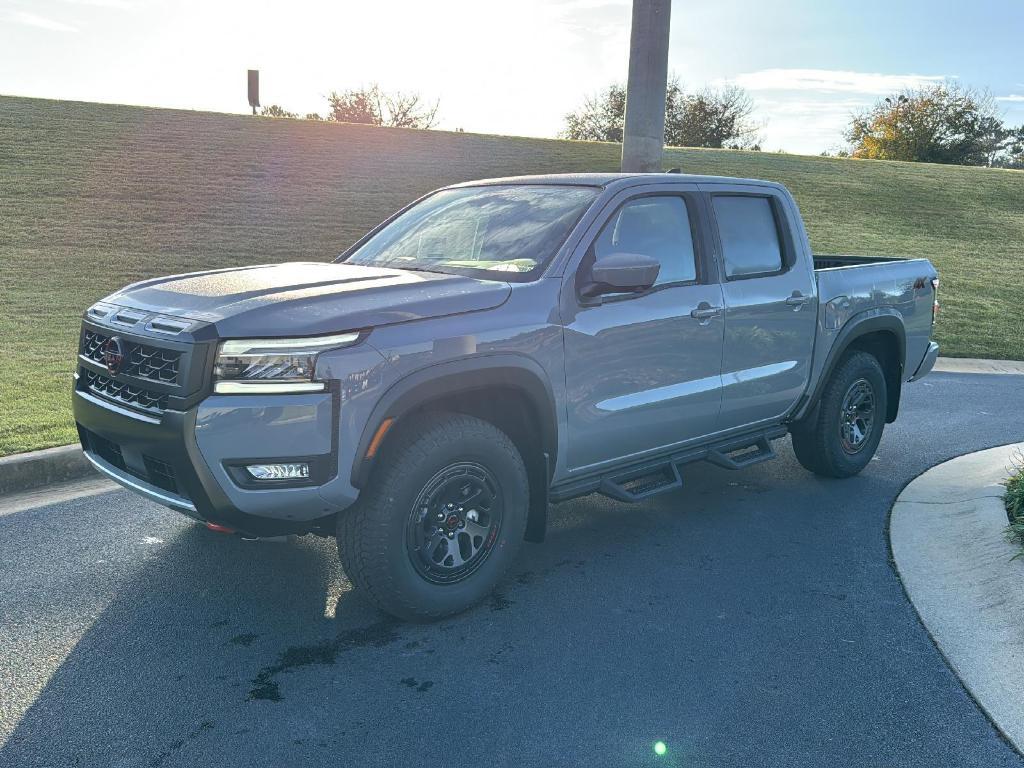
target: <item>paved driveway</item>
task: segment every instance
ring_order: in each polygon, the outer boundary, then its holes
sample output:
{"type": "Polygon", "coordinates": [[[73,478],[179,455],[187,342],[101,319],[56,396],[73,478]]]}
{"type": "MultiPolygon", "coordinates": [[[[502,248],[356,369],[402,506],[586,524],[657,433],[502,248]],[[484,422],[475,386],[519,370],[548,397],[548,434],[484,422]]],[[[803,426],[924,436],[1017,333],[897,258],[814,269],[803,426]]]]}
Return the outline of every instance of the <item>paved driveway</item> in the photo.
{"type": "Polygon", "coordinates": [[[555,507],[548,543],[527,546],[510,578],[486,604],[467,614],[432,626],[405,625],[383,617],[348,589],[330,541],[304,539],[283,544],[245,542],[213,534],[120,490],[0,516],[0,766],[259,766],[316,765],[856,766],[1023,765],[965,693],[921,627],[890,564],[885,532],[891,501],[911,478],[943,458],[1024,437],[1024,378],[937,374],[907,389],[900,421],[887,429],[877,458],[860,477],[840,482],[815,478],[799,468],[785,440],[778,460],[735,473],[700,464],[687,469],[685,490],[632,507],[593,496],[555,507]],[[659,739],[669,748],[661,757],[651,747],[659,739]]]}

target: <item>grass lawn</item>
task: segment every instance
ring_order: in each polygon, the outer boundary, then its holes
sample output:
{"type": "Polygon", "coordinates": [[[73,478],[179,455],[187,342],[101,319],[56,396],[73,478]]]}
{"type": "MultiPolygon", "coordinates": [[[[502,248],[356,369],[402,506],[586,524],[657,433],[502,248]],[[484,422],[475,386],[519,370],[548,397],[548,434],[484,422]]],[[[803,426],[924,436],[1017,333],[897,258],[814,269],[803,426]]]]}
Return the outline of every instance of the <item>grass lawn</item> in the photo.
{"type": "Polygon", "coordinates": [[[1013,465],[1013,473],[1006,483],[1007,490],[1004,499],[1006,505],[1009,522],[1007,529],[1007,536],[1010,541],[1021,546],[1021,551],[1018,556],[1024,556],[1024,455],[1017,454],[1014,458],[1013,465]]]}
{"type": "MultiPolygon", "coordinates": [[[[329,259],[394,209],[434,187],[468,179],[529,173],[616,170],[620,151],[617,145],[391,129],[183,111],[0,97],[0,332],[5,354],[0,370],[0,455],[72,442],[69,397],[80,313],[96,299],[140,278],[205,268],[280,261],[329,259]]],[[[942,313],[937,335],[946,355],[1024,359],[1024,172],[715,150],[668,150],[664,165],[689,172],[764,178],[786,183],[800,203],[816,252],[927,256],[941,272],[942,313]]]]}

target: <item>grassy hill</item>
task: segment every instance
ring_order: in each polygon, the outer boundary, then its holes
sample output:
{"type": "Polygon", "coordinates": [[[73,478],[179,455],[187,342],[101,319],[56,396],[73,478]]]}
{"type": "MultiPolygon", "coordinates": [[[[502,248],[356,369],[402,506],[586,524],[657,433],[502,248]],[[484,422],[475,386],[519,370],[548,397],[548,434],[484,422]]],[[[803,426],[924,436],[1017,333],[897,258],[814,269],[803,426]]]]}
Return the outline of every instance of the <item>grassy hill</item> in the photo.
{"type": "MultiPolygon", "coordinates": [[[[122,285],[144,277],[210,267],[300,259],[329,259],[391,211],[426,191],[448,183],[482,177],[557,171],[616,170],[620,153],[617,145],[394,129],[0,96],[0,334],[5,352],[0,371],[0,455],[73,441],[69,397],[80,314],[91,302],[122,285]]],[[[766,178],[783,182],[797,195],[816,251],[929,256],[941,271],[943,311],[938,333],[945,354],[1024,359],[1024,173],[946,166],[857,161],[731,151],[669,150],[664,163],[691,172],[766,178]]]]}

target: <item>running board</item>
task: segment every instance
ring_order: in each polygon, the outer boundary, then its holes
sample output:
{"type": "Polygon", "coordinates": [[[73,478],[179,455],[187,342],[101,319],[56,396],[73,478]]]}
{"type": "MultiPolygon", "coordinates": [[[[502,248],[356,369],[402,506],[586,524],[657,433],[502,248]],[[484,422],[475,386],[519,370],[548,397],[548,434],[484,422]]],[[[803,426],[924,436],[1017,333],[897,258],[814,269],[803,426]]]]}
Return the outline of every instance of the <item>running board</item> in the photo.
{"type": "Polygon", "coordinates": [[[705,460],[718,466],[731,470],[739,470],[767,460],[774,459],[776,455],[767,436],[761,435],[753,443],[748,440],[736,441],[711,448],[705,460]]]}
{"type": "Polygon", "coordinates": [[[613,499],[631,503],[682,488],[683,484],[681,469],[683,465],[703,460],[730,470],[739,470],[776,457],[771,441],[785,435],[788,429],[781,425],[755,433],[750,433],[705,446],[692,448],[624,469],[613,470],[605,474],[583,478],[551,488],[549,494],[550,500],[556,503],[591,493],[598,492],[613,499]]]}
{"type": "Polygon", "coordinates": [[[653,469],[649,467],[640,468],[620,474],[602,478],[598,492],[613,499],[631,503],[640,501],[653,496],[681,488],[683,484],[678,465],[673,463],[666,463],[653,469]]]}

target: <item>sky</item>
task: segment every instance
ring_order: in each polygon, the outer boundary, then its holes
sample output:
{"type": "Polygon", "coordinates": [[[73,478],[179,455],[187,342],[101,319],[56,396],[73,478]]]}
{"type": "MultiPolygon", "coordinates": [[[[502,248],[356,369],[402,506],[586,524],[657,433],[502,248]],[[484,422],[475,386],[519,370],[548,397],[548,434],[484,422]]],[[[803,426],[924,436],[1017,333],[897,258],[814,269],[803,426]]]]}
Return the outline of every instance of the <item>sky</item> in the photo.
{"type": "MultiPolygon", "coordinates": [[[[631,0],[350,0],[273,2],[218,0],[0,0],[0,92],[4,94],[244,113],[249,111],[246,99],[246,69],[260,69],[262,104],[279,104],[292,111],[325,113],[327,93],[377,82],[386,89],[416,92],[440,103],[438,129],[554,138],[563,127],[564,115],[607,84],[626,81],[631,0]]],[[[672,3],[669,68],[687,88],[737,83],[752,95],[765,149],[809,154],[839,148],[851,113],[896,90],[951,79],[991,91],[1009,124],[1024,124],[1024,1],[982,0],[963,2],[900,0],[677,0],[672,3]]]]}

